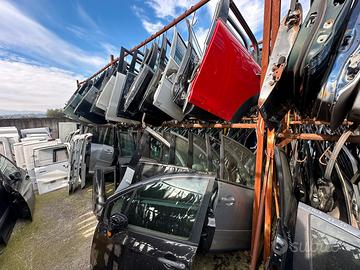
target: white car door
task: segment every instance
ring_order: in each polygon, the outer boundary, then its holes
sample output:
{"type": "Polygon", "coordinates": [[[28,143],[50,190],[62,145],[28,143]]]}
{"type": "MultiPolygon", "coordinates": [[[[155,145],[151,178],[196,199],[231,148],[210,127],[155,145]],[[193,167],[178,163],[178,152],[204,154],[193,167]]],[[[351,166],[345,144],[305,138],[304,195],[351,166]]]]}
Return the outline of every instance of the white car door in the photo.
{"type": "Polygon", "coordinates": [[[65,144],[60,145],[34,148],[34,167],[36,180],[39,194],[42,194],[66,187],[68,186],[68,182],[67,178],[68,174],[68,166],[69,162],[68,155],[68,150],[65,144]]]}

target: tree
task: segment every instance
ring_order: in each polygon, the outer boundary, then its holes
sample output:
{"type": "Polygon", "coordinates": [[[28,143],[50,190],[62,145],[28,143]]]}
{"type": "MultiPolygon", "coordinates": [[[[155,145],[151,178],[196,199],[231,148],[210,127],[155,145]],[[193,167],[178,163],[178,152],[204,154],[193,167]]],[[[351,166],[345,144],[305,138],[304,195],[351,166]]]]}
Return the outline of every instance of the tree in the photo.
{"type": "Polygon", "coordinates": [[[47,117],[52,118],[60,118],[65,117],[63,110],[64,109],[48,109],[46,113],[47,117]]]}

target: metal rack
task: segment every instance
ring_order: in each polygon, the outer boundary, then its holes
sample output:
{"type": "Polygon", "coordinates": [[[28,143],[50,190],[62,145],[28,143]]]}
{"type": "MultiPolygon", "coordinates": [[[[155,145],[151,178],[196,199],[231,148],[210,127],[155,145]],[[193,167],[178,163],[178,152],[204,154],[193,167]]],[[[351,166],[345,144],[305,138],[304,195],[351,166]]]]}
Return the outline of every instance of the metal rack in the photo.
{"type": "MultiPolygon", "coordinates": [[[[254,118],[243,118],[242,122],[238,123],[201,123],[197,122],[169,123],[164,124],[164,126],[177,128],[214,129],[232,128],[235,129],[255,129],[257,136],[256,163],[255,172],[254,197],[253,209],[252,228],[251,263],[250,269],[256,269],[258,264],[261,245],[263,245],[264,262],[269,257],[271,244],[271,231],[273,212],[278,218],[279,214],[279,208],[274,173],[274,161],[273,154],[277,139],[280,141],[277,146],[284,147],[293,140],[304,140],[337,141],[340,136],[336,135],[317,134],[309,133],[291,133],[289,127],[299,125],[323,125],[327,123],[310,119],[298,119],[295,115],[290,120],[290,114],[284,119],[281,132],[277,133],[273,130],[266,129],[264,122],[260,114],[254,118]]],[[[281,0],[264,0],[264,21],[262,47],[261,76],[261,84],[263,83],[268,65],[270,54],[275,42],[277,33],[280,23],[281,0]]],[[[134,51],[144,46],[156,38],[187,17],[210,1],[211,0],[202,0],[187,10],[162,29],[131,49],[130,52],[134,51]]],[[[110,63],[105,66],[86,80],[77,83],[80,85],[95,77],[108,68],[116,63],[119,59],[111,56],[110,63]]],[[[360,143],[360,135],[353,135],[348,138],[348,142],[360,143]]],[[[346,122],[342,125],[351,126],[352,122],[346,122]]]]}

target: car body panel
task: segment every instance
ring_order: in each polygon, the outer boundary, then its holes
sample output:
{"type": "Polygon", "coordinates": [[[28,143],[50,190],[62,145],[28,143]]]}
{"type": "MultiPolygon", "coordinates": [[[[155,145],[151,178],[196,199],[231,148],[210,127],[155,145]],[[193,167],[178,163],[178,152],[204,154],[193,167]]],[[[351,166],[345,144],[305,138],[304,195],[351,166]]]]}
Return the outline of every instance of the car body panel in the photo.
{"type": "Polygon", "coordinates": [[[98,98],[96,102],[96,107],[104,111],[106,111],[109,104],[112,92],[115,84],[116,76],[116,70],[114,70],[114,71],[110,78],[106,83],[98,98]]]}
{"type": "Polygon", "coordinates": [[[155,70],[155,66],[158,55],[158,45],[154,42],[152,46],[145,57],[144,61],[142,64],[139,73],[136,77],[131,86],[125,100],[123,111],[134,113],[136,113],[142,98],[154,75],[155,70]]]}
{"type": "Polygon", "coordinates": [[[170,54],[168,62],[164,71],[158,87],[154,95],[153,105],[155,106],[174,119],[179,121],[183,120],[184,116],[182,109],[173,102],[173,96],[171,92],[172,87],[175,82],[175,75],[178,70],[182,60],[186,52],[186,45],[180,35],[174,27],[173,39],[171,43],[170,54]]]}
{"type": "Polygon", "coordinates": [[[27,142],[23,143],[23,150],[26,167],[27,172],[33,184],[34,191],[35,190],[37,190],[37,186],[35,173],[34,168],[34,162],[33,149],[37,147],[44,146],[52,146],[57,145],[61,143],[58,139],[53,141],[41,141],[27,142]]]}
{"type": "Polygon", "coordinates": [[[34,136],[48,136],[46,137],[51,138],[51,133],[49,128],[47,127],[41,127],[39,128],[34,128],[24,129],[20,130],[20,133],[22,138],[34,136]]]}
{"type": "Polygon", "coordinates": [[[283,92],[283,97],[275,103],[273,103],[273,115],[268,115],[268,118],[273,117],[277,122],[281,121],[283,117],[289,109],[297,109],[301,116],[308,116],[311,112],[314,102],[320,90],[323,77],[328,68],[333,62],[333,56],[336,52],[346,27],[347,22],[349,18],[349,13],[352,1],[314,0],[298,34],[288,59],[287,65],[279,83],[290,90],[283,92]]]}
{"type": "Polygon", "coordinates": [[[66,144],[58,144],[60,145],[53,146],[37,147],[33,149],[34,157],[35,174],[37,185],[38,191],[40,195],[49,192],[68,186],[68,168],[69,164],[68,151],[66,144]]]}
{"type": "Polygon", "coordinates": [[[0,136],[0,154],[5,156],[10,160],[13,162],[14,162],[14,157],[15,157],[13,152],[12,149],[13,148],[11,144],[10,139],[5,137],[1,137],[1,134],[0,136]]]}
{"type": "Polygon", "coordinates": [[[17,219],[20,218],[32,220],[32,216],[35,204],[35,196],[31,182],[24,171],[15,166],[16,165],[0,154],[0,245],[6,245],[10,237],[13,228],[17,219]]]}
{"type": "Polygon", "coordinates": [[[206,50],[205,54],[198,71],[190,87],[188,102],[224,120],[231,121],[234,116],[241,106],[253,97],[259,95],[260,83],[260,68],[259,66],[237,38],[231,33],[222,20],[217,20],[215,30],[209,45],[206,50]],[[223,67],[231,65],[232,69],[226,69],[223,67]]]}
{"type": "Polygon", "coordinates": [[[129,114],[123,113],[119,113],[119,106],[121,107],[124,97],[125,92],[130,85],[128,85],[133,77],[135,77],[134,70],[137,58],[137,52],[134,52],[132,56],[132,61],[128,70],[123,66],[127,65],[124,59],[125,57],[125,53],[126,49],[121,47],[120,57],[121,63],[118,64],[116,75],[113,88],[111,94],[109,102],[107,106],[106,112],[105,116],[108,121],[135,124],[139,123],[135,117],[131,118],[129,114]]]}
{"type": "Polygon", "coordinates": [[[91,152],[89,166],[89,172],[92,172],[91,173],[95,172],[97,168],[107,168],[111,166],[113,162],[114,158],[114,147],[109,145],[103,144],[91,143],[91,152]]]}
{"type": "Polygon", "coordinates": [[[84,188],[85,184],[87,168],[86,160],[87,146],[90,143],[92,135],[91,133],[86,133],[79,135],[74,135],[71,140],[69,148],[69,159],[68,180],[69,188],[68,190],[70,194],[76,191],[79,187],[84,188]]]}
{"type": "Polygon", "coordinates": [[[334,130],[342,123],[351,108],[358,90],[358,82],[360,75],[357,67],[358,67],[360,59],[360,47],[359,43],[360,39],[360,18],[358,15],[360,11],[360,5],[359,1],[355,1],[349,21],[332,67],[317,97],[313,111],[313,116],[322,121],[330,122],[330,126],[334,130]]]}
{"type": "Polygon", "coordinates": [[[92,106],[95,101],[100,90],[99,90],[104,79],[106,74],[106,71],[102,73],[95,80],[93,85],[86,91],[77,105],[74,110],[75,115],[77,115],[97,124],[105,124],[106,122],[105,118],[103,116],[91,111],[92,106]]]}
{"type": "MultiPolygon", "coordinates": [[[[122,269],[159,269],[190,269],[200,240],[200,233],[205,219],[206,213],[214,183],[214,179],[210,177],[191,175],[179,175],[156,177],[137,184],[125,190],[110,197],[106,204],[102,217],[95,231],[92,248],[91,259],[92,269],[102,269],[116,265],[122,269]],[[154,227],[150,222],[146,223],[149,229],[139,227],[140,221],[136,219],[135,209],[139,209],[137,205],[152,205],[160,211],[174,211],[172,201],[179,196],[179,201],[176,205],[177,210],[182,211],[182,207],[189,207],[180,202],[180,197],[185,195],[189,196],[188,204],[192,204],[195,208],[187,211],[187,216],[194,216],[195,220],[188,223],[189,218],[181,219],[175,216],[171,216],[179,223],[184,223],[183,226],[177,226],[171,229],[171,235],[162,231],[171,228],[160,219],[154,222],[154,227]],[[127,198],[128,194],[133,194],[134,201],[130,204],[128,210],[125,209],[119,210],[129,215],[129,226],[125,229],[115,233],[110,239],[103,232],[109,230],[109,215],[121,198],[127,198]],[[164,194],[164,199],[152,200],[152,196],[156,197],[159,195],[148,195],[145,203],[140,194],[156,189],[158,185],[165,186],[174,191],[177,189],[181,190],[183,185],[197,185],[199,183],[199,193],[193,193],[192,189],[183,190],[183,195],[177,192],[175,193],[164,194]],[[163,228],[158,227],[161,223],[163,228]],[[165,206],[166,201],[169,205],[165,206]],[[146,191],[142,191],[146,187],[146,191]],[[136,225],[132,225],[134,221],[136,225]]],[[[166,220],[170,224],[176,224],[174,222],[166,220]]]]}
{"type": "Polygon", "coordinates": [[[272,105],[276,103],[283,98],[282,89],[278,83],[287,64],[287,61],[294,43],[298,34],[302,20],[302,9],[300,4],[296,4],[294,11],[290,9],[286,17],[282,21],[279,28],[274,46],[270,58],[264,81],[261,88],[258,105],[261,113],[268,126],[270,127],[279,123],[272,123],[272,119],[271,117],[276,111],[276,107],[272,105]]]}
{"type": "Polygon", "coordinates": [[[360,232],[359,230],[320,211],[303,203],[299,203],[297,214],[296,230],[295,234],[294,247],[293,270],[312,269],[326,269],[330,270],[334,269],[356,269],[360,268],[360,262],[359,258],[360,250],[360,232]]]}
{"type": "Polygon", "coordinates": [[[215,231],[210,249],[211,252],[221,251],[244,250],[249,250],[251,245],[252,223],[252,209],[254,192],[253,189],[224,181],[218,181],[218,197],[214,209],[215,220],[216,224],[215,231]]]}
{"type": "Polygon", "coordinates": [[[162,44],[160,49],[159,56],[157,62],[157,69],[156,69],[152,79],[149,84],[138,106],[140,112],[144,112],[147,115],[156,116],[156,120],[155,122],[152,116],[150,119],[146,116],[145,121],[150,124],[157,124],[160,122],[166,121],[172,119],[168,115],[155,106],[153,104],[154,95],[158,87],[164,71],[166,67],[166,55],[168,43],[168,39],[164,35],[163,37],[162,44]]]}

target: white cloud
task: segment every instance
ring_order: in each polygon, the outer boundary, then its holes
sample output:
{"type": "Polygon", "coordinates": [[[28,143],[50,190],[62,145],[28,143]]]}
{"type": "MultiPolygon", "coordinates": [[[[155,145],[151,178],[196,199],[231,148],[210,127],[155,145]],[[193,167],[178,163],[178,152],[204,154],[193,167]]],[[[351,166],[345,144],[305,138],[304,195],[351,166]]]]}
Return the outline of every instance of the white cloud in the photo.
{"type": "Polygon", "coordinates": [[[76,89],[76,79],[83,80],[83,76],[72,73],[53,67],[44,67],[24,62],[14,61],[7,59],[2,59],[0,62],[0,76],[1,80],[0,103],[0,109],[5,110],[34,111],[44,111],[50,108],[62,108],[76,89]]]}
{"type": "Polygon", "coordinates": [[[145,29],[149,34],[153,34],[157,32],[158,31],[163,28],[163,24],[160,22],[159,21],[155,23],[152,23],[148,21],[145,19],[141,19],[143,26],[145,29]]]}
{"type": "Polygon", "coordinates": [[[131,8],[134,13],[140,20],[144,28],[149,34],[153,34],[162,29],[164,25],[159,21],[154,22],[156,23],[151,22],[147,15],[146,14],[145,10],[143,8],[136,5],[132,5],[131,8]]]}
{"type": "Polygon", "coordinates": [[[175,17],[179,15],[180,13],[189,8],[193,5],[199,1],[197,0],[148,0],[147,3],[155,12],[155,15],[159,18],[175,17]]]}
{"type": "Polygon", "coordinates": [[[204,46],[208,33],[209,29],[206,29],[202,27],[198,27],[195,32],[195,34],[196,36],[201,49],[203,50],[205,46],[204,46]]]}
{"type": "Polygon", "coordinates": [[[59,64],[63,66],[74,68],[81,67],[89,71],[102,66],[105,62],[104,58],[87,53],[79,48],[67,42],[46,28],[36,21],[29,17],[10,2],[2,0],[0,3],[0,46],[9,48],[19,52],[24,51],[29,54],[33,54],[39,58],[59,64]]]}

